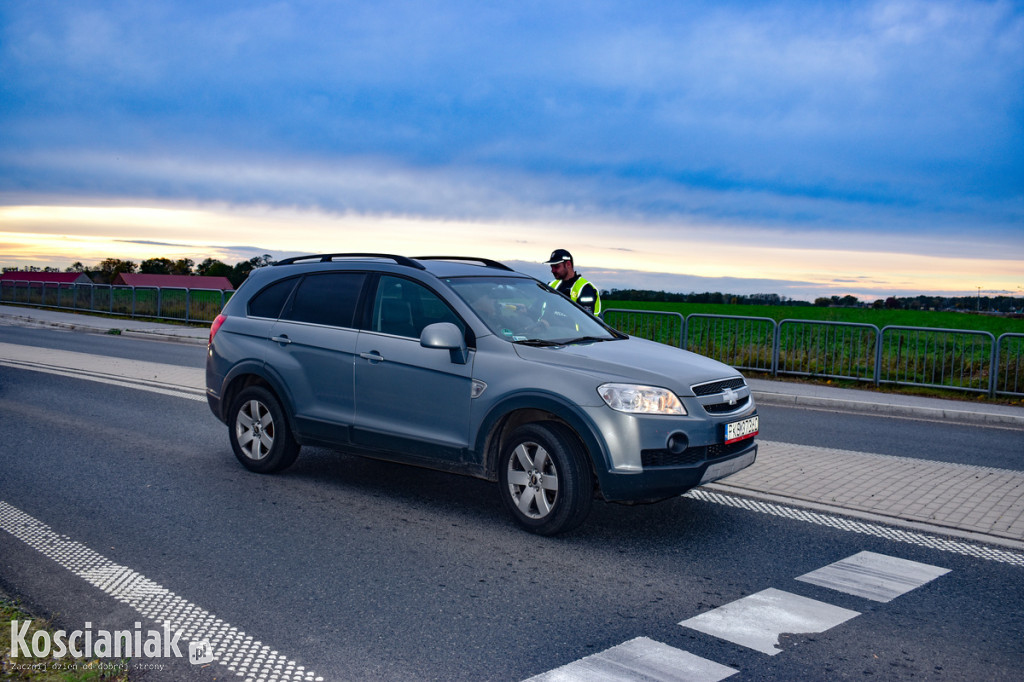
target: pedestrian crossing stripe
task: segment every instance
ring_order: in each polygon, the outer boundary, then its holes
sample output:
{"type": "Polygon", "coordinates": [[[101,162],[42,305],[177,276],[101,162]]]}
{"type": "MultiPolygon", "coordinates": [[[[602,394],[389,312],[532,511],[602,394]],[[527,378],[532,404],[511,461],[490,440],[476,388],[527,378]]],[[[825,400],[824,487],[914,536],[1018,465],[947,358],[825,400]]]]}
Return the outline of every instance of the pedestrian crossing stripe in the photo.
{"type": "Polygon", "coordinates": [[[526,682],[622,682],[628,680],[656,680],[660,682],[717,682],[737,673],[734,669],[645,637],[639,637],[619,645],[531,678],[526,682]]]}
{"type": "Polygon", "coordinates": [[[798,577],[798,580],[879,602],[886,603],[949,572],[950,570],[917,562],[865,551],[798,577]]]}
{"type": "Polygon", "coordinates": [[[858,616],[859,612],[839,607],[773,588],[769,588],[681,622],[678,624],[770,655],[776,655],[784,651],[779,645],[780,636],[784,633],[797,634],[815,634],[823,632],[858,616]]]}

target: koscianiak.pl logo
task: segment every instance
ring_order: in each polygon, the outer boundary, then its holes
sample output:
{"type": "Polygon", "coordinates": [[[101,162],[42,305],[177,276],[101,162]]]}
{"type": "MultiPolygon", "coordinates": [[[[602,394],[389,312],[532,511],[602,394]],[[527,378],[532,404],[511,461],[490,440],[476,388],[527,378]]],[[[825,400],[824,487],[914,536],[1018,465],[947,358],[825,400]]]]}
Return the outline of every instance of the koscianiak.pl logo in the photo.
{"type": "MultiPolygon", "coordinates": [[[[141,622],[135,622],[132,630],[113,630],[93,629],[91,622],[86,622],[84,629],[70,631],[60,630],[53,633],[43,630],[29,633],[32,621],[11,620],[11,645],[10,658],[28,657],[61,659],[68,656],[75,658],[183,658],[180,647],[181,632],[172,630],[168,624],[163,624],[161,629],[150,629],[143,631],[141,622]]],[[[205,664],[213,661],[212,648],[206,640],[188,642],[189,661],[194,664],[205,664]]]]}

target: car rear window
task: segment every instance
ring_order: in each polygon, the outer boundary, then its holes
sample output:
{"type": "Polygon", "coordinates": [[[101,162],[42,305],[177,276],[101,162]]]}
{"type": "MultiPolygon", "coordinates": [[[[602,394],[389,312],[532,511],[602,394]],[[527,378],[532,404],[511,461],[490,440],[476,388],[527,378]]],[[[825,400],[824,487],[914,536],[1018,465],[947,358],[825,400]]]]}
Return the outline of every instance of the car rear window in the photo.
{"type": "Polygon", "coordinates": [[[365,277],[365,273],[344,272],[308,275],[301,281],[290,305],[283,318],[288,320],[341,327],[352,327],[354,314],[365,277]]]}
{"type": "Polygon", "coordinates": [[[283,306],[299,278],[288,278],[271,284],[255,295],[248,303],[248,312],[249,316],[275,319],[279,317],[283,306]]]}

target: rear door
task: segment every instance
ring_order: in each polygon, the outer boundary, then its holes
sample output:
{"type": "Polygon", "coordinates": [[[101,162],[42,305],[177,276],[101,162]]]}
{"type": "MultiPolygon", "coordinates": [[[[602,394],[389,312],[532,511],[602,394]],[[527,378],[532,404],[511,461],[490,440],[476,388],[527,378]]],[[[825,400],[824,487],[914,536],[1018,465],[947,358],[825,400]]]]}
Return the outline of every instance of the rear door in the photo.
{"type": "Polygon", "coordinates": [[[301,434],[338,442],[347,442],[354,411],[353,361],[358,334],[354,327],[354,318],[366,274],[358,272],[326,272],[306,275],[300,282],[284,312],[271,331],[270,348],[267,358],[267,369],[276,373],[288,392],[297,427],[301,434]]]}
{"type": "Polygon", "coordinates": [[[394,451],[410,456],[453,461],[460,459],[468,446],[469,433],[473,351],[465,364],[454,363],[450,351],[421,347],[418,339],[424,327],[437,322],[452,322],[465,333],[466,325],[440,297],[421,283],[395,276],[382,275],[374,295],[368,328],[359,333],[355,361],[355,425],[352,438],[357,444],[394,451]]]}

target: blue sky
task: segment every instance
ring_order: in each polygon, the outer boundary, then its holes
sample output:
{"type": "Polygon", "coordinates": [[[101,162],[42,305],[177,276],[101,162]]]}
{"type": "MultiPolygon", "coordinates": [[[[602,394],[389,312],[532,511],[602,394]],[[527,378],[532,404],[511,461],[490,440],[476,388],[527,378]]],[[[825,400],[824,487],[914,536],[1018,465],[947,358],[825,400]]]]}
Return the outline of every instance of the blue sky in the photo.
{"type": "Polygon", "coordinates": [[[58,265],[98,257],[213,256],[230,262],[256,254],[357,250],[466,253],[535,264],[556,246],[568,247],[602,288],[634,286],[684,291],[772,292],[797,298],[850,293],[866,299],[931,292],[1024,291],[1024,5],[1018,2],[373,2],[53,2],[5,0],[0,15],[0,265],[58,265]]]}

